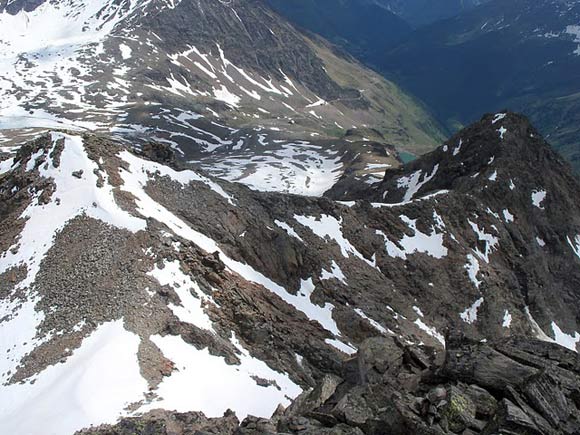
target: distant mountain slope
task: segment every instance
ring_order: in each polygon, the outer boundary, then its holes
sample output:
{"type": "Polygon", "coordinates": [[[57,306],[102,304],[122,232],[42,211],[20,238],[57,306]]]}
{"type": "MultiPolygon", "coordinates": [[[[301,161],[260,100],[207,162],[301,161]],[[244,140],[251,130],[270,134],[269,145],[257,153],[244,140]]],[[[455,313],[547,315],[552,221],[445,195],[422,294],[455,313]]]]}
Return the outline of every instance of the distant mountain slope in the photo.
{"type": "Polygon", "coordinates": [[[12,137],[23,134],[22,128],[73,128],[104,132],[138,143],[152,139],[166,143],[179,150],[184,159],[199,159],[206,155],[225,154],[230,158],[251,149],[276,151],[280,142],[327,140],[333,158],[342,158],[327,139],[339,142],[350,129],[371,126],[380,132],[384,142],[418,152],[431,149],[441,136],[438,125],[423,108],[394,85],[347,56],[335,53],[323,39],[303,35],[260,0],[215,1],[133,0],[61,0],[57,1],[0,1],[0,141],[8,145],[12,137]]]}
{"type": "Polygon", "coordinates": [[[273,9],[300,27],[321,35],[333,43],[343,48],[356,57],[371,64],[378,60],[385,50],[398,42],[413,30],[407,22],[377,2],[366,0],[320,0],[316,1],[306,0],[265,0],[273,9]]]}
{"type": "Polygon", "coordinates": [[[527,113],[556,148],[557,148],[580,169],[580,3],[576,0],[495,0],[464,14],[416,31],[407,41],[386,55],[382,69],[406,88],[427,103],[450,128],[471,122],[483,112],[499,110],[505,107],[527,113]]]}
{"type": "Polygon", "coordinates": [[[490,0],[366,0],[385,7],[402,18],[414,27],[418,28],[440,20],[458,15],[490,0]]]}

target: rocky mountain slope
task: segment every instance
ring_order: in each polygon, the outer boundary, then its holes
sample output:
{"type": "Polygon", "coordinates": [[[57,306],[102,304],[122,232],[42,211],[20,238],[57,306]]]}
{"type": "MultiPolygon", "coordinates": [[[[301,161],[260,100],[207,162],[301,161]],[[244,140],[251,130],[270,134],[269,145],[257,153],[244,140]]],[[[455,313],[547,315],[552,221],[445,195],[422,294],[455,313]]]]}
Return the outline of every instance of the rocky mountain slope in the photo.
{"type": "MultiPolygon", "coordinates": [[[[178,425],[208,431],[216,417],[223,433],[232,433],[247,415],[269,419],[280,403],[288,409],[277,411],[275,421],[246,420],[247,433],[268,433],[275,424],[280,432],[341,433],[384,433],[372,422],[383,417],[401,419],[427,433],[493,433],[491,423],[540,428],[577,430],[577,354],[558,349],[562,346],[576,351],[580,340],[577,291],[580,280],[580,224],[577,200],[580,187],[570,170],[522,116],[502,113],[489,115],[433,152],[398,171],[387,171],[383,181],[348,199],[348,192],[332,192],[337,200],[252,191],[244,186],[210,178],[182,163],[169,146],[149,144],[137,152],[104,136],[54,131],[9,151],[0,163],[0,347],[0,418],[7,433],[70,434],[87,427],[116,423],[119,418],[147,414],[150,418],[126,421],[112,433],[147,433],[149,425],[178,425]],[[536,388],[554,392],[553,382],[568,385],[560,394],[556,415],[537,400],[536,388]],[[376,365],[379,375],[371,381],[355,376],[357,364],[376,365]],[[479,387],[492,393],[494,410],[479,411],[479,387]],[[533,341],[501,342],[512,336],[537,337],[561,346],[539,346],[533,341]],[[460,426],[444,426],[443,417],[461,404],[460,426]],[[404,358],[405,369],[383,359],[385,346],[404,358]],[[563,368],[549,380],[537,376],[546,364],[563,368]],[[449,395],[461,394],[461,399],[447,401],[439,389],[433,397],[429,391],[441,383],[449,395]],[[447,331],[462,331],[468,341],[445,342],[447,331]],[[318,398],[292,400],[318,384],[318,398]],[[489,353],[498,357],[474,375],[480,357],[490,362],[489,353]],[[417,410],[413,401],[427,397],[426,411],[417,410]],[[434,378],[416,377],[424,370],[435,373],[444,370],[434,378]],[[369,381],[378,386],[370,397],[365,393],[369,381]],[[489,378],[490,372],[505,371],[504,378],[489,378]],[[397,390],[401,398],[385,402],[397,390]],[[393,379],[387,365],[401,375],[393,379]],[[464,353],[475,359],[456,359],[464,353]],[[360,399],[368,397],[369,409],[360,399]]],[[[444,421],[456,424],[449,413],[444,421]]]]}
{"type": "Polygon", "coordinates": [[[578,132],[580,108],[578,96],[580,80],[580,3],[576,0],[495,0],[455,17],[418,30],[399,46],[386,54],[381,69],[405,88],[426,102],[450,129],[475,121],[482,112],[501,110],[506,107],[527,114],[554,146],[579,169],[579,151],[578,132]]]}
{"type": "MultiPolygon", "coordinates": [[[[99,0],[21,1],[8,2],[0,0],[0,140],[5,145],[37,133],[39,128],[63,128],[106,133],[135,144],[152,140],[165,143],[176,149],[183,159],[200,161],[209,156],[211,164],[235,165],[253,185],[254,164],[246,155],[273,157],[290,172],[299,168],[330,167],[342,172],[346,131],[370,126],[378,131],[383,144],[391,144],[417,153],[433,148],[441,136],[439,126],[421,106],[394,85],[350,58],[337,53],[325,40],[301,34],[260,0],[200,1],[149,0],[144,2],[99,0]],[[309,158],[306,148],[318,159],[309,158]]],[[[288,191],[309,193],[308,189],[299,186],[288,191]]],[[[329,187],[323,182],[322,191],[329,187]]]]}

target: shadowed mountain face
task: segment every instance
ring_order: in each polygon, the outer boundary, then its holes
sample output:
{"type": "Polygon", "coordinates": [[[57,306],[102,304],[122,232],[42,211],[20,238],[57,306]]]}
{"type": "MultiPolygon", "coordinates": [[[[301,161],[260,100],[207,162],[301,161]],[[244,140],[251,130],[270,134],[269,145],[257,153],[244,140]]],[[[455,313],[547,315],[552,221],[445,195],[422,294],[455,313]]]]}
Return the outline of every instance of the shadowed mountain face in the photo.
{"type": "Polygon", "coordinates": [[[295,433],[307,429],[314,433],[380,434],[381,427],[404,428],[409,433],[457,433],[459,423],[485,434],[516,423],[543,433],[571,433],[577,430],[577,354],[536,344],[535,337],[576,351],[579,341],[580,228],[578,198],[580,187],[569,168],[524,117],[507,112],[486,116],[427,155],[399,169],[387,170],[383,181],[356,193],[332,191],[334,198],[352,202],[253,191],[241,185],[209,178],[179,162],[169,146],[149,144],[138,153],[105,137],[52,131],[3,155],[0,165],[0,323],[2,355],[0,419],[10,433],[40,433],[69,434],[81,429],[160,409],[145,419],[127,420],[115,433],[133,427],[136,433],[161,433],[168,423],[177,434],[216,423],[221,433],[295,433]],[[558,396],[559,408],[539,407],[539,390],[558,396]],[[237,427],[248,414],[268,419],[280,403],[289,408],[271,422],[251,418],[237,427]],[[57,402],[69,411],[67,420],[53,414],[49,404],[57,402]],[[480,403],[476,397],[490,398],[487,412],[476,411],[484,404],[457,407],[457,403],[480,403]],[[444,354],[445,335],[458,330],[467,338],[447,340],[451,353],[444,354]],[[543,378],[537,370],[547,364],[553,367],[554,377],[543,378]],[[313,397],[291,400],[318,384],[313,397]],[[148,424],[161,425],[157,432],[144,431],[148,424]],[[502,340],[513,336],[527,337],[521,341],[502,340]]]}
{"type": "Polygon", "coordinates": [[[580,60],[578,25],[580,21],[580,5],[579,1],[529,0],[512,0],[508,1],[493,1],[464,14],[416,31],[408,40],[387,54],[381,68],[397,79],[399,83],[427,103],[449,128],[472,122],[481,112],[500,110],[505,107],[526,113],[549,140],[578,170],[579,154],[578,132],[580,108],[578,103],[580,60]]]}
{"type": "Polygon", "coordinates": [[[332,0],[313,1],[305,0],[267,0],[268,4],[276,11],[301,28],[321,35],[333,43],[341,47],[362,61],[372,64],[376,63],[383,56],[385,51],[411,33],[411,26],[404,20],[380,4],[371,1],[361,0],[354,1],[332,0]]]}
{"type": "Polygon", "coordinates": [[[461,14],[489,1],[490,0],[387,0],[366,0],[385,7],[397,15],[416,28],[425,26],[435,22],[461,14]]]}

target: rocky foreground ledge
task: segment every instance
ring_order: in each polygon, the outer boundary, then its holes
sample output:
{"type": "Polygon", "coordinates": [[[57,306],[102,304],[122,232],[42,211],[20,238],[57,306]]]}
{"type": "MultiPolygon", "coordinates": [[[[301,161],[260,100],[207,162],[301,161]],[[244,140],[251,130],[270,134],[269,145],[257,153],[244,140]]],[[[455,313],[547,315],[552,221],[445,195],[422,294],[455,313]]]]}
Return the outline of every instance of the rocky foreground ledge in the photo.
{"type": "Polygon", "coordinates": [[[395,337],[376,337],[365,340],[354,358],[346,360],[342,368],[342,377],[327,374],[315,388],[303,393],[286,409],[279,408],[269,420],[249,417],[240,423],[233,412],[228,412],[221,418],[209,419],[200,413],[173,413],[165,411],[154,411],[141,417],[124,419],[114,426],[105,426],[81,431],[78,435],[131,435],[234,434],[238,435],[279,434],[393,435],[426,434],[506,434],[531,435],[580,433],[580,359],[576,353],[554,344],[528,338],[512,337],[492,344],[471,341],[461,336],[448,336],[446,353],[439,356],[429,347],[403,344],[395,337]]]}

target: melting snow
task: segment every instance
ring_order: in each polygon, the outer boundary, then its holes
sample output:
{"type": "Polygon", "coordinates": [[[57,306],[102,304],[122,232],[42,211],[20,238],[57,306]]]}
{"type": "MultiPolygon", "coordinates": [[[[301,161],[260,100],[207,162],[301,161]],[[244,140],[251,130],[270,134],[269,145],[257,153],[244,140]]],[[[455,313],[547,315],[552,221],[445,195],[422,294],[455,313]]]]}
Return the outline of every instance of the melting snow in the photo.
{"type": "Polygon", "coordinates": [[[483,304],[484,300],[484,298],[479,298],[471,307],[467,308],[463,313],[459,314],[463,321],[469,324],[474,324],[477,319],[477,315],[479,307],[483,304]]]}
{"type": "Polygon", "coordinates": [[[302,239],[295,231],[290,225],[285,222],[279,221],[280,220],[275,220],[275,224],[279,227],[284,230],[291,236],[304,243],[302,239]]]}
{"type": "Polygon", "coordinates": [[[202,166],[204,170],[217,177],[244,184],[255,190],[283,192],[311,196],[320,196],[334,185],[342,174],[341,156],[332,150],[302,142],[281,144],[275,149],[269,149],[263,153],[257,154],[253,151],[244,151],[233,156],[217,157],[204,161],[202,166]]]}
{"type": "Polygon", "coordinates": [[[485,252],[481,252],[478,248],[474,250],[477,256],[484,260],[487,263],[489,263],[489,255],[496,247],[499,241],[498,238],[490,234],[485,233],[484,229],[480,229],[478,225],[470,221],[469,223],[473,230],[478,236],[479,241],[485,241],[485,252]]]}
{"type": "Polygon", "coordinates": [[[422,330],[437,340],[445,347],[445,340],[444,336],[437,331],[434,327],[430,327],[424,323],[421,319],[417,319],[414,323],[422,330]]]}
{"type": "Polygon", "coordinates": [[[578,25],[570,25],[566,27],[565,32],[570,35],[574,36],[573,42],[578,43],[578,47],[574,50],[573,54],[580,56],[580,26],[578,25]]]}
{"type": "Polygon", "coordinates": [[[435,258],[440,259],[446,256],[449,250],[443,245],[443,233],[437,233],[434,227],[432,227],[432,232],[428,235],[418,230],[416,226],[417,220],[408,218],[407,216],[401,215],[401,218],[415,234],[412,236],[405,235],[401,241],[399,242],[404,249],[406,253],[410,254],[418,252],[425,253],[435,258]]]}
{"type": "Polygon", "coordinates": [[[161,177],[168,176],[174,181],[178,182],[184,186],[193,181],[201,182],[205,184],[216,193],[225,199],[232,205],[234,204],[233,198],[228,194],[216,183],[209,179],[189,170],[180,171],[176,171],[169,167],[158,163],[142,159],[127,151],[122,151],[119,156],[123,160],[131,165],[132,170],[135,175],[139,174],[136,180],[144,187],[149,180],[149,174],[156,174],[161,177]]]}
{"type": "Polygon", "coordinates": [[[322,271],[320,279],[323,280],[336,279],[343,283],[343,284],[347,285],[346,280],[346,278],[344,274],[337,263],[333,260],[332,263],[331,267],[331,271],[328,271],[324,269],[322,269],[322,271]]]}
{"type": "Polygon", "coordinates": [[[531,325],[535,332],[538,339],[548,342],[556,343],[573,351],[577,351],[577,344],[580,343],[580,332],[574,332],[574,335],[570,335],[563,332],[556,323],[552,320],[551,327],[555,338],[549,337],[541,328],[532,316],[528,306],[525,307],[525,312],[531,325]]]}
{"type": "Polygon", "coordinates": [[[508,115],[505,113],[499,113],[495,115],[492,121],[492,124],[495,124],[506,117],[508,115]]]}
{"type": "Polygon", "coordinates": [[[576,255],[580,258],[580,235],[577,235],[573,242],[568,236],[567,239],[569,245],[570,245],[576,255]]]}
{"type": "MultiPolygon", "coordinates": [[[[130,162],[130,171],[120,171],[124,182],[122,188],[136,197],[137,211],[145,217],[151,217],[165,224],[176,234],[195,243],[199,247],[207,252],[218,252],[221,259],[229,269],[237,273],[247,280],[260,284],[277,295],[282,299],[307,315],[309,319],[318,321],[325,328],[336,335],[341,335],[332,317],[332,304],[325,304],[324,308],[310,302],[310,296],[314,289],[312,280],[303,281],[301,289],[297,295],[290,294],[282,287],[248,265],[231,259],[225,255],[214,240],[194,230],[185,222],[176,216],[160,204],[156,202],[146,193],[144,189],[149,179],[149,172],[157,172],[144,169],[152,165],[157,169],[157,165],[151,162],[146,162],[127,153],[123,155],[124,159],[130,162]]],[[[176,177],[188,175],[181,173],[175,173],[176,177]]]]}
{"type": "Polygon", "coordinates": [[[220,89],[213,88],[213,92],[215,99],[224,102],[229,105],[234,107],[238,107],[241,99],[236,95],[230,92],[223,84],[220,89]]]}
{"type": "Polygon", "coordinates": [[[338,220],[331,216],[322,214],[320,218],[294,215],[294,219],[302,225],[311,229],[313,233],[319,237],[328,241],[333,240],[339,245],[342,255],[347,259],[351,254],[375,268],[375,264],[364,257],[344,236],[342,232],[342,217],[338,220]]]}
{"type": "MultiPolygon", "coordinates": [[[[41,177],[53,179],[56,187],[48,204],[39,203],[40,192],[34,198],[21,217],[27,220],[17,243],[20,247],[15,254],[11,249],[0,258],[0,273],[21,265],[26,265],[28,269],[27,277],[19,284],[20,288],[28,287],[33,283],[40,266],[40,263],[52,245],[54,237],[72,219],[83,214],[114,226],[136,232],[147,227],[144,221],[133,216],[119,208],[114,199],[112,187],[106,182],[102,188],[96,188],[98,178],[95,172],[99,173],[97,164],[89,158],[85,151],[82,137],[52,132],[53,149],[57,141],[64,140],[64,148],[61,155],[59,168],[55,168],[50,161],[38,169],[41,177]],[[71,172],[83,170],[81,179],[74,177],[71,172]]],[[[47,150],[45,154],[50,155],[52,150],[47,150]]],[[[99,174],[106,178],[106,173],[99,174]]]]}
{"type": "Polygon", "coordinates": [[[122,43],[122,44],[119,45],[119,49],[120,49],[123,60],[127,60],[131,58],[132,54],[132,49],[128,46],[127,45],[122,43]]]}
{"type": "Polygon", "coordinates": [[[203,411],[209,417],[221,417],[228,408],[233,410],[240,420],[249,415],[269,418],[279,404],[287,406],[290,398],[294,398],[303,391],[290,380],[288,376],[270,369],[265,363],[252,357],[234,337],[233,342],[241,353],[238,357],[241,361],[241,365],[228,365],[223,357],[211,355],[207,348],[199,350],[178,336],[156,336],[150,337],[162,352],[164,356],[173,362],[178,370],[164,380],[154,392],[161,398],[141,408],[139,412],[160,408],[184,412],[195,410],[203,411]],[[275,381],[279,389],[273,385],[265,387],[257,385],[253,376],[275,381]]]}
{"type": "Polygon", "coordinates": [[[556,343],[573,351],[577,351],[577,345],[580,341],[580,333],[576,332],[572,335],[567,334],[562,331],[555,322],[551,323],[552,330],[554,334],[555,339],[554,340],[556,343]]]}
{"type": "Polygon", "coordinates": [[[376,329],[383,334],[387,334],[389,331],[392,335],[393,333],[394,332],[388,330],[379,323],[376,321],[367,316],[361,309],[358,308],[354,310],[359,316],[366,320],[376,329]]]}
{"type": "Polygon", "coordinates": [[[416,312],[418,316],[423,317],[424,317],[424,315],[420,308],[416,306],[414,306],[412,307],[415,312],[416,312]]]}
{"type": "Polygon", "coordinates": [[[453,156],[457,156],[460,152],[462,147],[463,142],[461,138],[458,145],[453,151],[453,156]]]}
{"type": "Polygon", "coordinates": [[[190,277],[184,274],[181,269],[178,261],[165,261],[163,269],[156,267],[148,274],[153,277],[162,285],[167,285],[172,287],[178,295],[181,304],[177,306],[170,303],[168,306],[177,317],[183,322],[194,325],[201,329],[205,330],[214,331],[213,326],[211,321],[203,309],[202,303],[209,299],[201,290],[197,283],[193,282],[190,277]],[[193,297],[192,291],[197,296],[193,297]]]}
{"type": "Polygon", "coordinates": [[[12,170],[14,162],[14,158],[9,158],[9,159],[2,161],[0,161],[0,175],[2,175],[12,170]]]}
{"type": "Polygon", "coordinates": [[[497,130],[500,136],[500,139],[503,140],[506,133],[507,133],[507,129],[506,128],[502,126],[497,130]]]}
{"type": "Polygon", "coordinates": [[[404,196],[403,201],[404,202],[412,200],[415,194],[420,190],[422,186],[429,182],[436,174],[438,170],[439,166],[437,163],[430,174],[425,174],[421,180],[422,173],[421,169],[408,176],[399,178],[397,181],[397,185],[399,189],[406,188],[406,192],[404,196]]]}
{"type": "Polygon", "coordinates": [[[507,309],[506,311],[505,309],[502,326],[504,328],[510,328],[512,321],[512,316],[507,309]]]}
{"type": "Polygon", "coordinates": [[[510,213],[508,209],[504,209],[503,211],[503,215],[506,222],[514,222],[514,216],[510,213]]]}
{"type": "Polygon", "coordinates": [[[352,355],[356,353],[357,349],[348,344],[346,344],[339,340],[333,339],[325,339],[326,343],[349,355],[352,355]]]}
{"type": "Polygon", "coordinates": [[[472,281],[476,288],[479,288],[482,282],[476,278],[478,274],[480,269],[479,261],[472,255],[470,253],[467,257],[468,262],[465,266],[465,268],[471,281],[472,281]]]}
{"type": "MultiPolygon", "coordinates": [[[[437,233],[435,226],[432,226],[430,235],[423,233],[417,229],[417,219],[411,219],[404,215],[399,216],[415,234],[412,236],[404,235],[402,239],[398,242],[402,249],[397,246],[396,244],[389,240],[385,233],[376,229],[376,233],[384,238],[386,251],[392,257],[396,257],[406,259],[408,255],[416,253],[424,253],[438,259],[445,257],[448,253],[448,249],[443,244],[443,237],[444,233],[437,233]]],[[[438,227],[443,229],[444,225],[436,213],[434,213],[438,227]]]]}
{"type": "Polygon", "coordinates": [[[547,194],[545,190],[541,190],[539,191],[533,191],[531,195],[531,197],[533,205],[541,209],[545,209],[542,203],[545,199],[547,194]]]}

